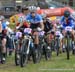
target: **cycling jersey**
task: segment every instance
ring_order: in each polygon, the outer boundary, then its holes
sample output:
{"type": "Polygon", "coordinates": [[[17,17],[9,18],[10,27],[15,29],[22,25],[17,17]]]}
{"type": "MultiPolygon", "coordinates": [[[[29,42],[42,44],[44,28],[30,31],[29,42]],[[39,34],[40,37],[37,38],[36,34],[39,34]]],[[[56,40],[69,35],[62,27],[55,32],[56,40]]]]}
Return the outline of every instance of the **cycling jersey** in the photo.
{"type": "Polygon", "coordinates": [[[47,20],[44,24],[44,31],[46,32],[50,31],[53,27],[50,21],[47,20]]]}
{"type": "Polygon", "coordinates": [[[61,20],[61,23],[64,29],[67,25],[68,26],[73,27],[74,25],[74,21],[70,16],[67,21],[64,16],[63,16],[61,20]]]}
{"type": "Polygon", "coordinates": [[[30,22],[30,28],[34,29],[38,27],[39,27],[41,21],[42,23],[43,21],[41,15],[37,14],[36,14],[34,18],[30,15],[32,14],[28,14],[26,17],[26,20],[30,22]]]}
{"type": "Polygon", "coordinates": [[[37,24],[41,22],[43,22],[41,15],[37,14],[36,14],[34,18],[30,15],[32,14],[28,14],[26,17],[26,21],[27,20],[32,24],[37,24]]]}
{"type": "Polygon", "coordinates": [[[6,38],[7,31],[6,27],[7,28],[6,22],[2,22],[2,39],[5,38],[6,38]]]}
{"type": "Polygon", "coordinates": [[[7,22],[2,22],[2,29],[5,30],[7,26],[6,23],[7,22]]]}

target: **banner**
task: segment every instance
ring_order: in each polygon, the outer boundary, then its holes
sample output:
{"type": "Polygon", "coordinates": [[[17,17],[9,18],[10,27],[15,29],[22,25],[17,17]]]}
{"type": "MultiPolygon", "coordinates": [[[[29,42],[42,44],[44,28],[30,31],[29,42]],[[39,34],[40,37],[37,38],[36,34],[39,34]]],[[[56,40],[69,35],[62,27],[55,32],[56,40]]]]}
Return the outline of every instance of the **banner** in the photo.
{"type": "Polygon", "coordinates": [[[49,17],[54,16],[62,16],[63,15],[65,10],[69,10],[71,13],[75,11],[71,8],[69,7],[63,7],[65,8],[61,8],[49,9],[41,9],[36,12],[40,14],[45,14],[49,17]]]}

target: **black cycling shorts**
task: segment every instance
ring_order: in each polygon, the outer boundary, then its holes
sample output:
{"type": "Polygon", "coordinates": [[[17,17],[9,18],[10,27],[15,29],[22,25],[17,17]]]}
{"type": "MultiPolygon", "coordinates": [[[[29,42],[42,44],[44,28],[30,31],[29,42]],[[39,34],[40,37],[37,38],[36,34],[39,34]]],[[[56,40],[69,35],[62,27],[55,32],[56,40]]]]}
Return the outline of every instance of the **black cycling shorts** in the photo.
{"type": "Polygon", "coordinates": [[[1,41],[3,38],[7,38],[7,36],[1,33],[0,32],[0,37],[1,41]]]}
{"type": "Polygon", "coordinates": [[[39,24],[31,24],[30,27],[31,29],[35,29],[40,26],[39,25],[39,24]]]}
{"type": "Polygon", "coordinates": [[[5,31],[3,29],[2,34],[2,39],[5,38],[7,38],[7,34],[3,32],[5,31]]]}

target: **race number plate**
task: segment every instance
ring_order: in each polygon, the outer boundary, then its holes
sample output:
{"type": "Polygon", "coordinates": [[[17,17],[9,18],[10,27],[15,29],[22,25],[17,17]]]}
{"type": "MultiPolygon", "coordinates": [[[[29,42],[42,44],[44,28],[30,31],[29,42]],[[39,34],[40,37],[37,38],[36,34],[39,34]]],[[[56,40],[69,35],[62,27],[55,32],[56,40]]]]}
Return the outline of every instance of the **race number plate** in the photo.
{"type": "Polygon", "coordinates": [[[29,34],[33,31],[32,30],[31,28],[25,28],[24,31],[24,33],[27,33],[29,34]]]}

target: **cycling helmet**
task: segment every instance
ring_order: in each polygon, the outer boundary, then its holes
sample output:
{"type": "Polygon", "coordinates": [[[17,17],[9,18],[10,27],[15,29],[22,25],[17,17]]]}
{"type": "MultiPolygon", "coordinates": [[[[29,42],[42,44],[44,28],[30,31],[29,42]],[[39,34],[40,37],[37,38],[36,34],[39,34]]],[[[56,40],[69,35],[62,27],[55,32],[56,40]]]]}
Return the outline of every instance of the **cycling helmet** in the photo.
{"type": "Polygon", "coordinates": [[[37,7],[35,6],[30,6],[29,9],[30,12],[35,12],[37,9],[37,7]]]}
{"type": "Polygon", "coordinates": [[[28,10],[28,7],[22,7],[22,12],[25,12],[23,11],[28,10]]]}
{"type": "Polygon", "coordinates": [[[37,7],[37,10],[40,10],[40,7],[37,7]]]}
{"type": "Polygon", "coordinates": [[[70,11],[66,10],[64,13],[64,17],[69,17],[70,15],[70,11]]]}

